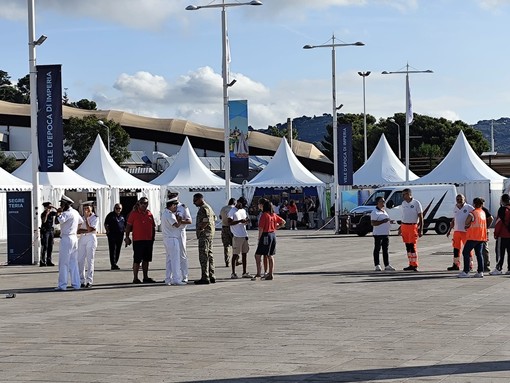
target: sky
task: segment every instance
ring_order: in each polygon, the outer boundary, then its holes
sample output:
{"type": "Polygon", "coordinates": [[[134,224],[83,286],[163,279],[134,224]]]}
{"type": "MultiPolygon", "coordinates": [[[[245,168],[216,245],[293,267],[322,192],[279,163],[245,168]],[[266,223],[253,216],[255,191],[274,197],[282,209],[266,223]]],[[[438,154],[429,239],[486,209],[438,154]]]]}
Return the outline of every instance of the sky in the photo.
{"type": "MultiPolygon", "coordinates": [[[[363,92],[365,96],[366,112],[378,118],[386,118],[405,111],[405,74],[383,75],[383,71],[415,70],[433,70],[432,74],[410,74],[410,87],[414,113],[473,123],[477,121],[510,116],[510,82],[508,41],[510,36],[510,0],[262,0],[264,5],[229,7],[227,12],[230,53],[230,78],[237,81],[229,90],[230,99],[248,99],[249,125],[256,129],[263,129],[291,118],[328,114],[332,111],[332,71],[331,48],[303,49],[304,45],[329,44],[334,34],[336,43],[364,42],[365,46],[336,47],[336,76],[337,104],[343,104],[343,113],[363,113],[363,92]],[[365,81],[365,93],[359,71],[372,71],[365,81]]],[[[37,64],[62,64],[63,85],[71,101],[83,99],[95,100],[99,109],[114,109],[152,117],[184,119],[214,127],[223,127],[221,24],[221,9],[215,8],[186,11],[186,5],[220,4],[222,0],[35,0],[36,38],[43,34],[49,37],[37,50],[37,64]]],[[[0,69],[9,73],[12,82],[28,74],[28,6],[26,0],[0,0],[0,69]]]]}

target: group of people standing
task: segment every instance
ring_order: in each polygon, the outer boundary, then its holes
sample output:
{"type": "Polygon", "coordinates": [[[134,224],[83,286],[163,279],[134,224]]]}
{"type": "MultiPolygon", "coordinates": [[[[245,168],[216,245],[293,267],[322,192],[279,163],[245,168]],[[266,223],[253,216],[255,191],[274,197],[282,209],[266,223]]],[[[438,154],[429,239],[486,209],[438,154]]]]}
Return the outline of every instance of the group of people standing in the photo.
{"type": "MultiPolygon", "coordinates": [[[[496,241],[496,267],[491,272],[488,245],[488,229],[494,220],[488,209],[484,207],[484,200],[478,197],[473,199],[473,205],[467,204],[463,195],[459,193],[456,197],[456,203],[447,237],[453,232],[452,242],[453,250],[453,264],[446,269],[450,271],[463,270],[458,274],[458,278],[468,278],[474,267],[473,262],[473,250],[477,260],[477,268],[473,278],[483,278],[484,272],[488,272],[492,275],[501,275],[506,251],[510,258],[510,198],[508,194],[502,195],[496,219],[494,234],[496,241]],[[461,254],[463,263],[461,266],[461,254]]],[[[411,189],[403,189],[402,216],[400,233],[406,249],[409,265],[402,270],[407,271],[418,271],[418,259],[417,244],[418,238],[422,237],[424,224],[422,204],[412,197],[411,189]]],[[[389,271],[395,270],[389,261],[389,237],[391,224],[396,222],[391,220],[385,209],[385,198],[381,196],[376,198],[376,207],[371,214],[371,223],[373,227],[374,246],[373,255],[375,271],[382,271],[379,258],[382,248],[384,270],[389,271]]],[[[506,274],[510,276],[510,262],[506,274]]]]}

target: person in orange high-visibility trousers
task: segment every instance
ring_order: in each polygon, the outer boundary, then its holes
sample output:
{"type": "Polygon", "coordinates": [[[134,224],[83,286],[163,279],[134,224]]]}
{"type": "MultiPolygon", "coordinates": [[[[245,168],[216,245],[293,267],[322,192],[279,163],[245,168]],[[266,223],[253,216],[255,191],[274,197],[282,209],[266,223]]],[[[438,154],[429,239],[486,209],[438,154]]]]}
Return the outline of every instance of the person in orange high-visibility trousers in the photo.
{"type": "Polygon", "coordinates": [[[463,249],[464,267],[463,271],[457,276],[460,278],[469,278],[469,264],[470,252],[474,249],[477,261],[477,273],[473,276],[476,278],[483,278],[484,263],[482,253],[483,244],[487,239],[487,230],[486,215],[482,208],[483,204],[482,199],[477,197],[473,201],[474,210],[466,217],[465,226],[467,232],[466,237],[466,242],[463,249]]]}
{"type": "MultiPolygon", "coordinates": [[[[453,250],[453,265],[447,268],[448,271],[458,271],[461,267],[460,257],[462,253],[462,248],[466,241],[466,235],[465,222],[467,217],[472,210],[474,210],[473,206],[465,202],[465,196],[459,193],[456,197],[456,204],[453,212],[454,216],[451,222],[450,227],[446,235],[449,237],[453,229],[453,236],[452,240],[453,250]]],[[[471,254],[470,265],[470,271],[473,267],[472,252],[471,254]]]]}
{"type": "Polygon", "coordinates": [[[402,191],[402,195],[404,200],[401,205],[402,209],[401,234],[404,243],[405,243],[409,265],[402,270],[406,271],[418,271],[418,264],[417,241],[419,237],[422,237],[423,233],[423,211],[421,203],[417,200],[413,199],[411,189],[407,188],[402,191]]]}

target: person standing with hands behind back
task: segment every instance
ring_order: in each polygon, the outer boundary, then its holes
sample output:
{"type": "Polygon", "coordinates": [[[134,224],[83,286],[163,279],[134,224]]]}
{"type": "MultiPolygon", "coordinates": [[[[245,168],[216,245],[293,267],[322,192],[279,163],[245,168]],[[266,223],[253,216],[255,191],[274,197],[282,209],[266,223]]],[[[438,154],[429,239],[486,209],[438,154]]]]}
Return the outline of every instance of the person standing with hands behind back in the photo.
{"type": "Polygon", "coordinates": [[[193,195],[193,203],[198,209],[196,220],[196,234],[198,239],[199,259],[201,270],[201,279],[193,281],[196,284],[207,284],[216,282],[215,276],[214,261],[212,248],[212,244],[215,231],[215,214],[211,207],[204,201],[204,197],[200,192],[193,195]]]}
{"type": "Polygon", "coordinates": [[[153,252],[153,246],[155,238],[155,221],[153,215],[148,209],[148,201],[147,197],[142,197],[135,205],[128,218],[125,233],[125,245],[129,246],[132,242],[133,246],[133,283],[138,284],[142,283],[138,277],[140,263],[142,264],[143,278],[143,283],[153,283],[157,282],[148,276],[149,264],[152,260],[153,252]],[[133,233],[133,241],[130,237],[131,232],[133,233]]]}
{"type": "Polygon", "coordinates": [[[106,217],[104,223],[108,240],[110,262],[111,266],[111,270],[119,270],[118,262],[120,257],[120,253],[126,224],[124,216],[121,214],[122,210],[122,205],[118,202],[114,207],[114,211],[110,212],[106,217]]]}
{"type": "Polygon", "coordinates": [[[389,238],[391,222],[390,218],[385,209],[385,202],[384,197],[380,196],[376,198],[376,207],[371,214],[371,223],[373,227],[374,247],[373,255],[375,268],[375,271],[382,271],[379,260],[379,254],[382,247],[384,267],[385,265],[385,271],[394,271],[395,269],[389,264],[389,238]]]}

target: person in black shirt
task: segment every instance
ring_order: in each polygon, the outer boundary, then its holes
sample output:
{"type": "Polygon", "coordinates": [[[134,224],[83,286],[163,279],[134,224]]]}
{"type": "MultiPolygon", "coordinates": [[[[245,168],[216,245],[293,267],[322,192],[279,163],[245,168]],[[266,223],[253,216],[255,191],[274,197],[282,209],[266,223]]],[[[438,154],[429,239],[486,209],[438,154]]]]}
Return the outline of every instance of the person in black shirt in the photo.
{"type": "Polygon", "coordinates": [[[111,270],[120,270],[119,266],[117,265],[120,255],[125,228],[126,222],[124,216],[121,214],[122,210],[122,205],[118,202],[114,207],[114,211],[110,212],[106,217],[104,223],[108,240],[110,260],[111,266],[111,270]]]}
{"type": "Polygon", "coordinates": [[[44,202],[43,204],[44,210],[41,215],[41,225],[40,229],[41,243],[41,248],[40,267],[49,266],[55,266],[52,262],[52,253],[54,241],[54,221],[57,214],[55,209],[50,202],[44,202]]]}

